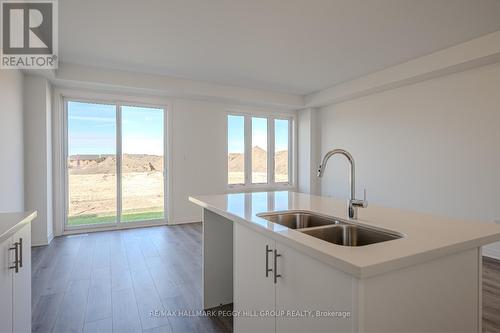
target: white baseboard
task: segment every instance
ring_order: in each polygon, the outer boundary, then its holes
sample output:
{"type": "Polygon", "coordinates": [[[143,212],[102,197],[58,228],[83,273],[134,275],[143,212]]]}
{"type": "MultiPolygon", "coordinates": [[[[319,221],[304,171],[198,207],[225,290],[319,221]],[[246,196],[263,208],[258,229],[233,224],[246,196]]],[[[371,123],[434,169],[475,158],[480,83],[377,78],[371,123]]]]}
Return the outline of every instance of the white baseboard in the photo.
{"type": "Polygon", "coordinates": [[[32,247],[45,246],[49,245],[50,241],[46,240],[38,241],[40,240],[34,240],[32,239],[31,247],[32,245],[32,247]]]}
{"type": "Polygon", "coordinates": [[[46,240],[45,238],[40,240],[41,239],[34,239],[32,236],[32,247],[41,246],[46,246],[50,244],[54,237],[54,234],[52,233],[50,234],[48,234],[46,240]]]}
{"type": "Polygon", "coordinates": [[[168,223],[168,225],[177,225],[186,224],[197,223],[201,223],[201,220],[199,219],[178,219],[172,222],[173,223],[168,223]]]}
{"type": "Polygon", "coordinates": [[[116,231],[130,229],[143,228],[163,226],[168,225],[162,220],[158,220],[156,221],[150,221],[138,223],[131,222],[118,225],[111,226],[93,227],[84,227],[65,230],[63,233],[64,236],[67,235],[83,234],[96,232],[109,231],[116,231]]]}

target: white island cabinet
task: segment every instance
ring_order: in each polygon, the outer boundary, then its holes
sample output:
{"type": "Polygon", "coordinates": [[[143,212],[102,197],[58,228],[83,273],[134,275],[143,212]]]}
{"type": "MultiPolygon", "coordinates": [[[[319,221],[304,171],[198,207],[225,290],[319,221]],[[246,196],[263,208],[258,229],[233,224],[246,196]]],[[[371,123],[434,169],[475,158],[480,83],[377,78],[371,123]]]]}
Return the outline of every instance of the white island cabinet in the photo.
{"type": "Polygon", "coordinates": [[[337,317],[327,316],[327,312],[331,315],[334,311],[350,315],[354,297],[353,278],[313,259],[289,247],[264,236],[244,226],[236,224],[234,236],[234,310],[247,315],[234,317],[234,332],[325,332],[329,331],[342,332],[352,332],[354,320],[349,317],[337,317]],[[321,311],[321,316],[317,316],[316,311],[321,311]]]}
{"type": "Polygon", "coordinates": [[[275,332],[275,319],[273,316],[264,314],[274,312],[276,308],[275,297],[275,285],[273,281],[273,273],[269,270],[272,263],[272,252],[275,248],[276,242],[272,239],[252,231],[242,226],[234,225],[234,311],[242,313],[234,319],[234,328],[235,332],[275,332]]]}
{"type": "Polygon", "coordinates": [[[26,333],[31,332],[31,222],[36,216],[36,212],[32,213],[0,213],[0,313],[0,332],[13,332],[26,333]]]}
{"type": "Polygon", "coordinates": [[[243,313],[252,313],[252,317],[234,317],[235,332],[402,332],[408,330],[422,332],[452,332],[472,332],[479,331],[480,306],[479,301],[480,282],[479,277],[478,250],[471,250],[404,269],[365,279],[359,279],[321,262],[291,247],[266,237],[251,229],[235,223],[234,246],[234,309],[243,313]],[[270,246],[268,264],[265,260],[266,246],[270,246]],[[273,270],[266,276],[266,267],[273,270]],[[274,269],[278,276],[274,280],[274,269]],[[274,249],[278,256],[274,257],[274,249]]]}
{"type": "Polygon", "coordinates": [[[300,193],[284,191],[274,192],[244,193],[191,197],[190,201],[203,207],[203,302],[205,309],[233,302],[235,311],[234,332],[481,332],[481,298],[482,246],[500,240],[500,227],[493,224],[465,221],[386,208],[374,205],[359,211],[358,219],[349,219],[346,215],[346,203],[339,200],[300,193]],[[307,214],[318,214],[357,228],[369,228],[396,235],[388,240],[356,246],[347,246],[325,241],[266,218],[261,213],[284,212],[307,214]]]}
{"type": "Polygon", "coordinates": [[[278,315],[276,319],[276,332],[355,332],[356,320],[353,316],[353,305],[356,301],[356,285],[353,277],[318,261],[284,244],[277,242],[276,248],[279,255],[277,259],[277,271],[280,276],[276,282],[276,308],[278,315]]]}

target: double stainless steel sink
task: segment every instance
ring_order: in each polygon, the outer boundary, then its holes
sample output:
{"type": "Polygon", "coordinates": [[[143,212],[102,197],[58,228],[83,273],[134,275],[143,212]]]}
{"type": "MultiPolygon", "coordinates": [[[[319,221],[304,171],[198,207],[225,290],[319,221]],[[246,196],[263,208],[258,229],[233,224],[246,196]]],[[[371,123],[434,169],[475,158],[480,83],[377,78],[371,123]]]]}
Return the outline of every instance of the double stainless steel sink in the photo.
{"type": "Polygon", "coordinates": [[[324,241],[339,245],[358,247],[392,240],[402,238],[402,235],[396,233],[369,227],[359,225],[340,219],[334,217],[326,216],[306,211],[285,211],[283,212],[275,212],[258,214],[257,216],[267,220],[301,232],[324,241]]]}
{"type": "Polygon", "coordinates": [[[301,211],[288,211],[284,212],[278,212],[258,214],[257,216],[261,217],[267,220],[287,227],[291,229],[300,229],[316,227],[329,225],[336,224],[340,224],[341,222],[331,218],[313,213],[309,212],[301,211]]]}

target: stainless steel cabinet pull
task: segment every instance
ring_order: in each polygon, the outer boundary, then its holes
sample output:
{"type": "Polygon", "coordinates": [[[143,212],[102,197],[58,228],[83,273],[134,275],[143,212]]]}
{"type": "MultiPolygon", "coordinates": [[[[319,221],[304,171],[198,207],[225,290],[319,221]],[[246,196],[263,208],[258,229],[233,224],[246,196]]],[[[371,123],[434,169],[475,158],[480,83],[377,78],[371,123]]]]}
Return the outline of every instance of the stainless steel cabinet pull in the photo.
{"type": "Polygon", "coordinates": [[[282,276],[280,275],[282,274],[277,274],[277,258],[282,256],[280,255],[282,254],[278,254],[276,248],[274,251],[274,282],[276,285],[277,281],[277,278],[282,276]]]}
{"type": "Polygon", "coordinates": [[[14,269],[16,274],[17,273],[19,272],[19,252],[18,248],[19,244],[18,242],[15,242],[12,247],[9,248],[10,251],[15,251],[15,260],[13,264],[14,264],[13,266],[9,266],[9,269],[14,269]]]}
{"type": "Polygon", "coordinates": [[[18,243],[19,249],[19,267],[23,268],[23,248],[22,250],[23,244],[23,240],[24,239],[20,238],[18,243]]]}
{"type": "Polygon", "coordinates": [[[273,250],[269,248],[269,245],[266,245],[266,263],[266,269],[265,276],[267,277],[269,276],[269,272],[271,272],[274,270],[269,268],[269,260],[268,256],[270,252],[273,252],[273,250]]]}

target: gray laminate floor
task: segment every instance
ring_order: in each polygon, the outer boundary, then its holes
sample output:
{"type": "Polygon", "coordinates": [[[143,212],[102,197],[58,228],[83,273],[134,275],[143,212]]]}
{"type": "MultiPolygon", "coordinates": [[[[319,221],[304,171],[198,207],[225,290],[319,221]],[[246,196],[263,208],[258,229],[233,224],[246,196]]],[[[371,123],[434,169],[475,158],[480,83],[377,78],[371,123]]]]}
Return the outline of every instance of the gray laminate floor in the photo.
{"type": "MultiPolygon", "coordinates": [[[[135,229],[55,238],[50,246],[33,248],[32,295],[33,315],[32,321],[33,332],[217,332],[232,332],[232,321],[230,317],[173,316],[161,311],[201,310],[201,224],[135,229]],[[152,315],[151,311],[159,311],[159,316],[152,315]]],[[[483,275],[483,332],[500,332],[500,262],[485,257],[483,275]]],[[[184,312],[185,316],[195,312],[184,312]]]]}
{"type": "Polygon", "coordinates": [[[483,332],[494,333],[500,332],[500,261],[483,257],[483,328],[483,332]]]}
{"type": "Polygon", "coordinates": [[[32,327],[35,332],[232,332],[232,319],[227,317],[187,317],[195,311],[201,309],[201,224],[190,225],[133,229],[119,231],[92,233],[74,236],[58,237],[48,247],[33,248],[32,295],[32,327]],[[183,316],[174,316],[161,310],[184,311],[183,316]]]}

